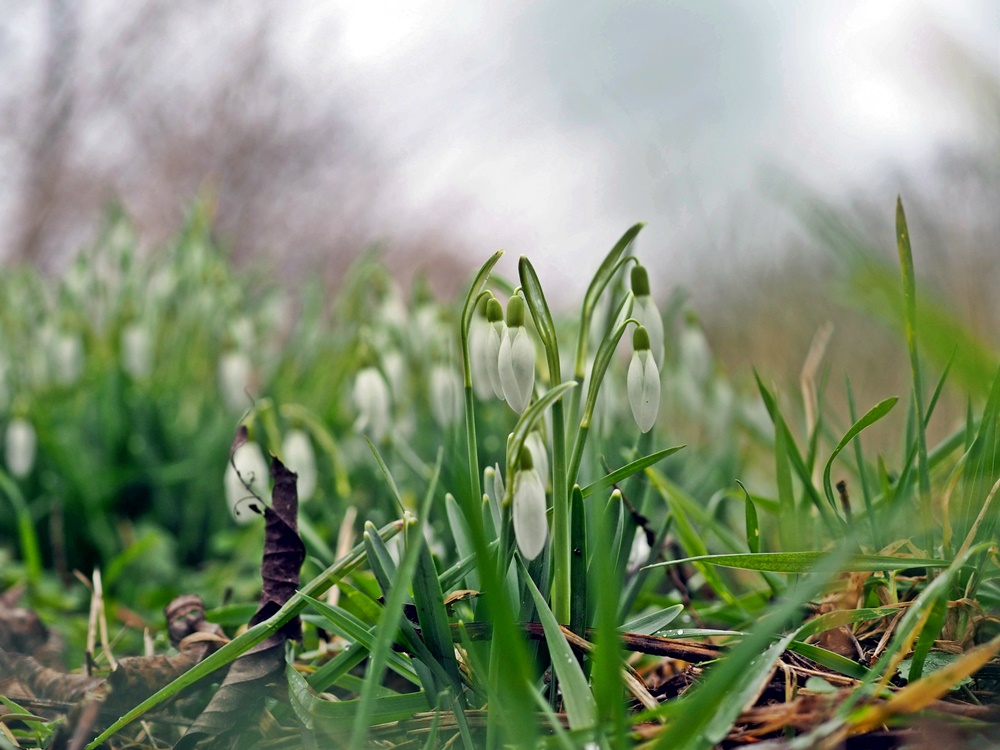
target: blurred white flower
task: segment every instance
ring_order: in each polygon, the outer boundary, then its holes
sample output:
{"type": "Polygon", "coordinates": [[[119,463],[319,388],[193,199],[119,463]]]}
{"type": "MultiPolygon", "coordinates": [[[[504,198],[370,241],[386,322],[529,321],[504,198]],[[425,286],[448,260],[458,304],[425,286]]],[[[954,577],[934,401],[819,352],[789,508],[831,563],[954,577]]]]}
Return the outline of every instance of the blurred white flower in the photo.
{"type": "Polygon", "coordinates": [[[483,355],[485,359],[484,366],[488,374],[490,384],[495,396],[501,400],[505,398],[499,372],[499,352],[506,333],[506,325],[503,319],[503,311],[499,301],[491,296],[487,303],[487,316],[488,328],[483,355]]]}
{"type": "Polygon", "coordinates": [[[236,345],[236,348],[245,351],[250,351],[255,347],[256,339],[253,323],[249,317],[245,316],[239,316],[232,321],[229,326],[229,333],[236,345]]]}
{"type": "Polygon", "coordinates": [[[282,454],[285,466],[297,475],[297,494],[299,501],[306,500],[314,494],[317,484],[317,469],[315,453],[309,436],[302,429],[291,429],[285,435],[282,447],[282,454]]]}
{"type": "Polygon", "coordinates": [[[269,468],[259,445],[254,442],[248,442],[237,448],[232,460],[227,466],[224,478],[224,487],[227,504],[234,519],[241,524],[249,523],[258,515],[249,507],[255,504],[258,508],[262,502],[270,506],[271,496],[269,468]]]}
{"type": "Polygon", "coordinates": [[[521,453],[520,467],[515,473],[512,506],[512,513],[515,538],[522,557],[529,561],[535,559],[543,550],[548,533],[545,492],[541,478],[532,463],[530,449],[524,448],[521,453]]]}
{"type": "Polygon", "coordinates": [[[701,385],[705,385],[712,371],[712,356],[709,344],[696,318],[693,313],[689,313],[680,336],[679,347],[681,366],[688,371],[695,382],[701,385]]]}
{"type": "Polygon", "coordinates": [[[649,338],[644,327],[638,326],[633,336],[634,349],[627,376],[627,390],[634,419],[642,432],[647,432],[654,426],[658,414],[660,398],[660,377],[656,363],[649,349],[649,338]]]}
{"type": "Polygon", "coordinates": [[[430,376],[430,402],[431,410],[435,420],[440,427],[445,428],[457,422],[462,412],[463,404],[463,387],[460,377],[455,369],[443,364],[436,364],[432,368],[430,376]]]}
{"type": "Polygon", "coordinates": [[[393,397],[397,403],[405,401],[407,381],[407,367],[405,358],[402,352],[388,344],[380,348],[382,369],[393,397]]]}
{"type": "Polygon", "coordinates": [[[523,412],[530,401],[533,392],[535,371],[535,348],[524,326],[524,301],[520,296],[513,296],[508,303],[507,329],[500,347],[498,358],[499,375],[505,399],[512,409],[519,413],[523,412]]]}
{"type": "Polygon", "coordinates": [[[249,357],[241,351],[229,351],[222,354],[219,361],[219,387],[224,404],[233,412],[243,412],[251,402],[247,394],[252,374],[252,367],[249,357]]]}
{"type": "Polygon", "coordinates": [[[69,334],[55,333],[49,341],[49,355],[53,380],[60,385],[69,385],[77,381],[82,371],[83,363],[83,345],[79,337],[69,334]]]}
{"type": "Polygon", "coordinates": [[[540,430],[534,430],[526,437],[524,445],[528,448],[531,453],[533,464],[537,471],[542,481],[543,487],[547,487],[549,476],[549,467],[546,446],[540,430]]]}
{"type": "Polygon", "coordinates": [[[647,331],[650,342],[650,348],[658,369],[662,369],[664,356],[664,331],[662,317],[657,306],[651,297],[647,271],[642,265],[636,265],[631,271],[631,285],[635,298],[632,315],[647,331]]]}
{"type": "Polygon", "coordinates": [[[123,328],[121,336],[121,352],[123,369],[133,378],[137,380],[147,378],[152,368],[152,344],[150,335],[146,327],[139,323],[134,323],[123,328]]]}
{"type": "Polygon", "coordinates": [[[35,462],[37,443],[37,438],[35,430],[29,422],[22,418],[14,418],[8,425],[5,436],[5,460],[10,474],[14,477],[20,479],[28,475],[31,471],[35,462]]]}
{"type": "Polygon", "coordinates": [[[390,423],[390,396],[388,387],[381,373],[374,367],[369,366],[360,370],[356,378],[353,391],[353,400],[358,416],[354,424],[354,430],[359,433],[367,433],[374,443],[381,443],[389,433],[390,423]]]}

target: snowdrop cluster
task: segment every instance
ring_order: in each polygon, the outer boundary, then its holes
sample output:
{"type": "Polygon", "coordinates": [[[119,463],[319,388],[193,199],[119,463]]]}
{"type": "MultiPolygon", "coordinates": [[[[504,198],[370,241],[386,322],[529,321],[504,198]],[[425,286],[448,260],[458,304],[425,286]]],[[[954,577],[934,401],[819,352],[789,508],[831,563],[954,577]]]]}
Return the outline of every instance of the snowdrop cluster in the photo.
{"type": "Polygon", "coordinates": [[[470,355],[472,359],[474,387],[479,398],[489,398],[486,382],[495,396],[504,401],[517,413],[523,413],[530,401],[534,391],[535,361],[535,346],[525,327],[525,300],[517,293],[508,300],[506,323],[503,317],[503,310],[499,301],[491,295],[487,296],[484,308],[484,316],[477,315],[470,333],[470,355]]]}

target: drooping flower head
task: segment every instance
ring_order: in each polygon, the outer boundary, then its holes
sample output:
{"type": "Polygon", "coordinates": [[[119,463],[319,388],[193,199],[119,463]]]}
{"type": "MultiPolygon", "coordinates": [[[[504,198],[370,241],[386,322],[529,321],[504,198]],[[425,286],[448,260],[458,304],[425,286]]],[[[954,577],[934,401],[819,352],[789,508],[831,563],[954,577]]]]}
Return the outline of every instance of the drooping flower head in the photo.
{"type": "MultiPolygon", "coordinates": [[[[472,380],[472,384],[475,395],[481,400],[487,400],[495,395],[492,385],[488,355],[488,350],[491,325],[487,317],[487,308],[490,297],[484,295],[479,299],[470,325],[468,341],[472,380]]],[[[498,340],[497,351],[493,356],[493,364],[492,369],[496,369],[499,344],[498,340]]]]}
{"type": "Polygon", "coordinates": [[[664,356],[664,333],[662,317],[658,308],[651,296],[647,270],[644,266],[637,264],[631,269],[631,286],[635,298],[632,315],[646,330],[649,338],[649,348],[654,358],[658,369],[662,368],[664,356]]]}
{"type": "Polygon", "coordinates": [[[296,484],[298,500],[303,501],[311,497],[316,490],[318,474],[315,455],[312,443],[308,435],[301,429],[293,428],[286,433],[282,445],[282,456],[283,462],[287,468],[296,474],[297,478],[296,484]]]}
{"type": "Polygon", "coordinates": [[[488,327],[483,356],[485,360],[484,367],[487,373],[492,390],[497,398],[504,401],[504,393],[499,373],[499,353],[506,331],[506,325],[504,321],[502,304],[494,297],[490,296],[487,300],[486,311],[488,327]]]}
{"type": "Polygon", "coordinates": [[[373,443],[381,443],[389,433],[390,423],[390,397],[388,385],[379,370],[373,366],[368,366],[361,369],[356,376],[353,392],[353,401],[358,414],[354,424],[354,430],[359,433],[367,433],[373,443]]]}
{"type": "Polygon", "coordinates": [[[648,432],[655,423],[658,414],[660,398],[660,376],[655,360],[650,350],[650,339],[646,328],[640,325],[635,330],[633,336],[633,346],[634,350],[627,375],[627,388],[630,405],[635,421],[643,433],[648,432]]]}
{"type": "Polygon", "coordinates": [[[522,446],[519,462],[519,467],[514,476],[512,513],[515,538],[522,557],[529,561],[535,559],[543,550],[548,533],[546,514],[546,503],[544,486],[538,472],[534,467],[530,449],[522,446]]]}
{"type": "Polygon", "coordinates": [[[518,295],[513,295],[508,303],[507,314],[507,329],[499,350],[498,361],[499,374],[505,400],[517,413],[522,413],[530,401],[534,387],[535,363],[535,348],[524,325],[524,300],[518,295]]]}

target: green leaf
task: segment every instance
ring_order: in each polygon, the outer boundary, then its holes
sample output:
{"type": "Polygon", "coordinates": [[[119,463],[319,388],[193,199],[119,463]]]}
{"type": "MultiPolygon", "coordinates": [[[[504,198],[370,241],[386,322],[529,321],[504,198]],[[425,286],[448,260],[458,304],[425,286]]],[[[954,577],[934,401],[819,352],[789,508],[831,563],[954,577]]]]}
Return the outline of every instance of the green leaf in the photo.
{"type": "Polygon", "coordinates": [[[757,511],[750,494],[741,481],[737,480],[737,483],[743,491],[745,496],[745,523],[748,547],[751,553],[759,553],[760,549],[760,535],[757,511]]]}
{"type": "Polygon", "coordinates": [[[831,477],[833,463],[842,450],[862,431],[882,418],[889,413],[898,401],[898,397],[891,397],[878,403],[850,428],[835,448],[825,466],[823,473],[823,484],[827,499],[832,508],[836,509],[836,502],[833,492],[831,477]]]}
{"type": "MultiPolygon", "coordinates": [[[[370,652],[375,646],[374,626],[370,627],[340,607],[335,607],[303,594],[305,600],[327,623],[326,628],[356,645],[358,649],[370,652]]],[[[418,684],[417,676],[408,658],[392,651],[388,656],[388,663],[396,672],[414,684],[418,684]]],[[[310,679],[310,684],[313,689],[320,691],[326,690],[331,683],[310,679]]]]}
{"type": "Polygon", "coordinates": [[[598,479],[582,489],[582,497],[587,497],[595,492],[605,489],[621,482],[638,472],[683,449],[687,445],[680,445],[661,450],[636,460],[598,479]]]}
{"type": "MultiPolygon", "coordinates": [[[[769,553],[741,554],[704,554],[682,559],[657,563],[648,567],[662,567],[686,563],[701,563],[748,570],[793,573],[803,573],[814,569],[818,562],[829,555],[821,552],[792,552],[784,553],[769,553]]],[[[846,571],[868,571],[897,570],[915,568],[948,568],[949,561],[927,558],[911,558],[877,555],[853,555],[845,560],[843,568],[846,571]]]]}
{"type": "Polygon", "coordinates": [[[518,556],[517,560],[521,575],[529,590],[541,622],[555,672],[561,686],[568,721],[572,729],[580,729],[594,726],[596,719],[596,702],[581,668],[566,639],[556,618],[535,585],[523,563],[518,556]]]}
{"type": "Polygon", "coordinates": [[[605,257],[591,281],[585,294],[581,312],[580,327],[575,355],[574,376],[581,379],[585,376],[583,370],[586,360],[586,349],[592,319],[602,293],[621,266],[621,258],[643,227],[644,223],[637,223],[627,230],[605,257]]]}
{"type": "MultiPolygon", "coordinates": [[[[902,273],[905,313],[906,340],[910,358],[913,393],[913,398],[917,415],[918,475],[921,513],[924,519],[931,519],[933,511],[932,507],[930,477],[927,451],[925,414],[920,366],[917,345],[916,285],[910,240],[901,198],[897,197],[896,222],[897,246],[902,273]]],[[[928,525],[925,537],[925,548],[929,553],[933,548],[933,526],[928,525]]]]}
{"type": "MultiPolygon", "coordinates": [[[[307,584],[298,592],[270,618],[252,627],[145,700],[114,722],[87,746],[87,750],[97,750],[101,744],[139,717],[173,697],[186,688],[231,662],[278,631],[293,618],[298,616],[307,605],[304,595],[318,597],[360,564],[365,558],[364,546],[360,544],[354,547],[350,553],[336,562],[307,584]]],[[[400,523],[394,522],[379,530],[380,538],[390,538],[400,531],[400,523]]]]}
{"type": "Polygon", "coordinates": [[[684,604],[677,604],[670,607],[637,617],[627,622],[618,629],[622,632],[646,635],[651,635],[663,629],[679,615],[684,609],[684,604]]]}

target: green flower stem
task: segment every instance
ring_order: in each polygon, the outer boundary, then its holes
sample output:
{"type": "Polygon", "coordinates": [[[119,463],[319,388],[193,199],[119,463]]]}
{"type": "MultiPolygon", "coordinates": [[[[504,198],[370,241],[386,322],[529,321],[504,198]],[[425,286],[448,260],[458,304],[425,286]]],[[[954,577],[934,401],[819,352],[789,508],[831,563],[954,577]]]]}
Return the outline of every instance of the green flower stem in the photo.
{"type": "Polygon", "coordinates": [[[460,332],[463,364],[466,418],[465,422],[469,472],[470,490],[466,511],[469,522],[474,517],[479,517],[478,506],[482,496],[481,482],[479,470],[477,441],[475,425],[474,400],[472,381],[471,357],[469,345],[470,326],[482,291],[492,269],[502,256],[504,251],[498,250],[486,261],[477,274],[471,286],[462,312],[460,332]]]}
{"type": "MultiPolygon", "coordinates": [[[[565,625],[569,625],[571,604],[570,589],[571,584],[570,513],[566,456],[566,444],[564,404],[557,400],[552,406],[552,422],[553,458],[552,464],[553,504],[553,515],[551,556],[553,569],[552,584],[552,609],[558,621],[565,625]]],[[[550,386],[562,384],[561,369],[556,330],[535,270],[527,258],[522,255],[518,265],[521,285],[537,331],[545,351],[549,373],[550,386]]]]}
{"type": "Polygon", "coordinates": [[[591,423],[598,393],[604,377],[613,357],[616,348],[629,323],[637,323],[630,316],[634,297],[630,291],[624,297],[618,309],[614,331],[610,336],[603,339],[593,365],[588,393],[573,448],[566,477],[568,482],[577,482],[579,469],[591,423]]]}

